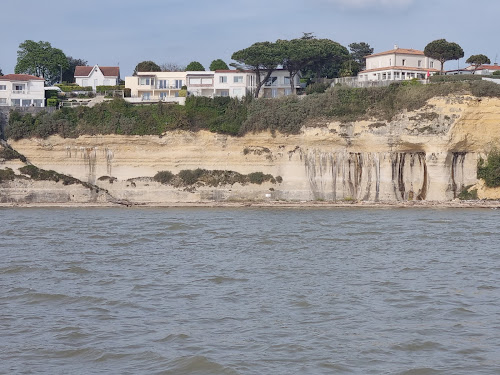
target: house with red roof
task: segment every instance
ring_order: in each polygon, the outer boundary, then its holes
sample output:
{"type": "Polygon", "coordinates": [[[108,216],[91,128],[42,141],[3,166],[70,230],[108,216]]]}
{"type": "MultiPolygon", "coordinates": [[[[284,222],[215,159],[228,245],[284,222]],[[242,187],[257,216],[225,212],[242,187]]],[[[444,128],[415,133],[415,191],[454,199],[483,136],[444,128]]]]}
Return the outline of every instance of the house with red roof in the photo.
{"type": "Polygon", "coordinates": [[[500,70],[500,66],[496,63],[492,65],[489,65],[485,64],[479,65],[476,69],[476,67],[472,65],[465,68],[465,70],[472,72],[470,73],[475,72],[472,74],[481,75],[491,75],[495,72],[500,70]]]}
{"type": "Polygon", "coordinates": [[[439,61],[425,56],[423,51],[412,49],[408,49],[400,48],[395,44],[394,49],[366,56],[366,69],[358,73],[358,81],[395,81],[411,79],[425,79],[429,76],[439,72],[441,66],[439,61]]]}
{"type": "Polygon", "coordinates": [[[28,107],[32,106],[37,107],[45,107],[45,80],[42,78],[26,74],[8,74],[4,76],[0,76],[0,106],[28,107]]]}
{"type": "Polygon", "coordinates": [[[75,83],[83,87],[92,87],[95,92],[97,86],[115,86],[119,84],[120,78],[120,72],[119,67],[101,67],[97,65],[93,66],[76,66],[74,75],[75,79],[75,83]]]}

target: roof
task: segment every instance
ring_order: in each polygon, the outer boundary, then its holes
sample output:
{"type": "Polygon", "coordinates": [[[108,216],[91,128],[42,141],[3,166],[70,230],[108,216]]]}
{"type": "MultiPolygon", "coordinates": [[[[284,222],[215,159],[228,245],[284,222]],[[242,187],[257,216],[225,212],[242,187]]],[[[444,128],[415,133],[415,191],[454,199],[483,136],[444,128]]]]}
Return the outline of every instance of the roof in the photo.
{"type": "MultiPolygon", "coordinates": [[[[77,77],[88,77],[94,68],[94,66],[77,66],[76,68],[75,66],[75,71],[74,76],[77,77]]],[[[117,77],[120,75],[119,71],[119,67],[103,67],[96,65],[97,68],[100,69],[104,76],[111,77],[117,77]]]]}
{"type": "MultiPolygon", "coordinates": [[[[476,69],[479,70],[500,70],[500,66],[496,65],[486,65],[482,64],[476,69]]],[[[474,66],[471,66],[467,68],[474,69],[474,66]]]]}
{"type": "Polygon", "coordinates": [[[36,76],[25,74],[9,74],[4,76],[0,76],[0,80],[17,81],[29,81],[31,80],[44,81],[44,79],[36,76]]]}
{"type": "Polygon", "coordinates": [[[404,71],[428,72],[436,72],[440,71],[438,69],[430,68],[422,68],[403,66],[391,66],[387,67],[377,68],[365,70],[358,73],[359,74],[374,72],[381,71],[395,70],[404,71]]]}
{"type": "Polygon", "coordinates": [[[397,48],[391,50],[374,54],[366,56],[365,57],[365,58],[385,55],[396,54],[403,54],[416,55],[420,55],[424,56],[424,52],[419,50],[411,49],[397,48]]]}
{"type": "Polygon", "coordinates": [[[216,70],[215,73],[252,73],[255,71],[249,70],[216,70]]]}

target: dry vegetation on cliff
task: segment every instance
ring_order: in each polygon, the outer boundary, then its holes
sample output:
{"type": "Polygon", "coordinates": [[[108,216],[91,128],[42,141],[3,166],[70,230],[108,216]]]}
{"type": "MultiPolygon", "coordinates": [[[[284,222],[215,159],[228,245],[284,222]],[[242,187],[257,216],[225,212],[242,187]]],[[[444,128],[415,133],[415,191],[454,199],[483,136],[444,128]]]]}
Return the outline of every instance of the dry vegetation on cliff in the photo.
{"type": "Polygon", "coordinates": [[[500,85],[491,82],[472,80],[474,81],[441,82],[425,85],[408,82],[377,88],[354,88],[337,87],[328,89],[325,93],[317,93],[302,97],[292,96],[279,99],[253,99],[249,97],[242,100],[224,97],[209,98],[203,97],[188,97],[185,106],[162,104],[142,106],[134,106],[118,99],[111,102],[103,103],[94,107],[64,108],[52,114],[42,112],[35,115],[27,114],[23,116],[16,112],[12,113],[6,131],[7,138],[17,139],[34,137],[45,138],[54,134],[69,138],[81,135],[108,134],[137,135],[161,135],[170,130],[178,129],[194,131],[205,129],[213,132],[240,136],[250,132],[270,131],[288,134],[297,134],[306,122],[318,118],[324,118],[346,122],[371,118],[380,121],[389,121],[398,113],[404,110],[412,111],[423,107],[430,98],[454,94],[471,94],[478,97],[500,97],[500,85]]]}

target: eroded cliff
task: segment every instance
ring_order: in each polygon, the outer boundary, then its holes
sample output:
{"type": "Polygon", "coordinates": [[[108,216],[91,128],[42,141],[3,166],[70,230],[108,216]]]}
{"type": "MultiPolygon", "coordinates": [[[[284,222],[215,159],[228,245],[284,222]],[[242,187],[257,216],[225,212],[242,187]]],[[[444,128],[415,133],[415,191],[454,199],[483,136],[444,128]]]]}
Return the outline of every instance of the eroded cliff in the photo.
{"type": "Polygon", "coordinates": [[[138,203],[148,203],[218,201],[255,201],[278,200],[301,201],[323,200],[330,201],[356,200],[375,201],[401,201],[416,200],[443,201],[455,199],[464,187],[477,184],[479,198],[500,198],[498,191],[486,188],[477,181],[477,160],[498,146],[500,139],[500,99],[481,99],[464,95],[430,99],[425,107],[417,111],[401,113],[390,122],[366,121],[347,123],[316,121],[305,126],[299,135],[287,135],[266,133],[250,134],[243,137],[233,137],[201,131],[196,133],[180,131],[169,132],[161,136],[86,136],[71,140],[53,136],[46,139],[24,139],[8,143],[36,166],[72,176],[105,189],[113,198],[138,203]],[[167,170],[176,173],[181,170],[197,168],[212,170],[230,170],[244,173],[261,172],[283,177],[282,183],[237,184],[213,187],[200,184],[187,188],[176,188],[153,181],[151,177],[159,171],[167,170]],[[103,176],[115,177],[112,179],[98,179],[103,176]]]}

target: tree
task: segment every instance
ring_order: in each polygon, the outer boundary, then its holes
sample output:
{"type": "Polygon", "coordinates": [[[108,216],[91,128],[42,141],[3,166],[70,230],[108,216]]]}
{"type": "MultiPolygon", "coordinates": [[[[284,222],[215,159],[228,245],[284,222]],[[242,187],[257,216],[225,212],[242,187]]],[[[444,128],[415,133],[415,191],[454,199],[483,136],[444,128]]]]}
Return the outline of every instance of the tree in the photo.
{"type": "Polygon", "coordinates": [[[196,61],[193,61],[189,63],[186,68],[186,71],[205,71],[205,69],[202,64],[196,61]]]}
{"type": "Polygon", "coordinates": [[[62,50],[52,47],[50,43],[42,41],[36,42],[31,40],[27,40],[19,45],[19,49],[17,53],[17,63],[15,67],[15,74],[29,74],[44,78],[48,84],[52,84],[60,80],[61,70],[68,69],[68,62],[66,57],[62,50]]]}
{"type": "Polygon", "coordinates": [[[172,63],[168,62],[160,65],[161,69],[161,71],[166,72],[181,72],[186,70],[186,68],[176,63],[172,63]]]}
{"type": "Polygon", "coordinates": [[[473,75],[476,71],[481,65],[486,64],[490,64],[491,62],[489,58],[486,55],[480,54],[476,55],[471,55],[465,62],[474,66],[473,75]]]}
{"type": "Polygon", "coordinates": [[[313,39],[316,48],[318,52],[315,58],[311,60],[309,64],[303,70],[304,75],[312,76],[315,75],[317,80],[318,80],[322,77],[330,78],[339,77],[343,63],[349,59],[349,53],[347,48],[334,41],[327,39],[313,39]]]}
{"type": "Polygon", "coordinates": [[[464,51],[458,44],[453,42],[449,42],[444,39],[439,39],[429,43],[425,48],[424,51],[425,56],[438,60],[441,64],[441,75],[444,71],[444,64],[446,61],[455,60],[464,57],[464,51]]]}
{"type": "Polygon", "coordinates": [[[152,61],[143,61],[139,63],[138,63],[135,68],[133,74],[134,76],[137,75],[137,72],[157,72],[161,71],[161,69],[157,64],[152,61]]]}
{"type": "Polygon", "coordinates": [[[3,73],[1,67],[0,70],[0,76],[3,76],[3,73]]]}
{"type": "Polygon", "coordinates": [[[291,89],[292,93],[295,93],[295,88],[294,79],[297,73],[301,71],[307,66],[317,61],[343,59],[348,55],[347,50],[335,42],[324,39],[316,39],[310,34],[304,34],[303,38],[288,40],[278,40],[276,44],[283,57],[281,65],[289,72],[291,89]]]}
{"type": "Polygon", "coordinates": [[[258,42],[251,45],[250,47],[234,52],[231,58],[237,62],[235,63],[229,64],[240,69],[248,69],[254,72],[256,79],[256,88],[254,93],[255,97],[258,97],[261,88],[270,77],[273,71],[281,64],[283,57],[279,49],[275,43],[267,42],[258,42]]]}
{"type": "Polygon", "coordinates": [[[68,63],[68,68],[64,70],[63,69],[62,79],[63,77],[63,82],[73,83],[75,80],[74,76],[75,68],[78,66],[86,66],[88,62],[86,60],[80,59],[75,59],[68,55],[67,59],[68,63]]]}
{"type": "Polygon", "coordinates": [[[349,44],[350,55],[353,61],[357,63],[359,70],[366,70],[366,56],[373,54],[374,49],[370,47],[370,45],[364,42],[360,42],[358,43],[353,43],[349,44]]]}
{"type": "Polygon", "coordinates": [[[229,68],[227,64],[221,59],[215,59],[217,60],[213,60],[209,67],[210,71],[223,70],[228,70],[229,68]]]}

